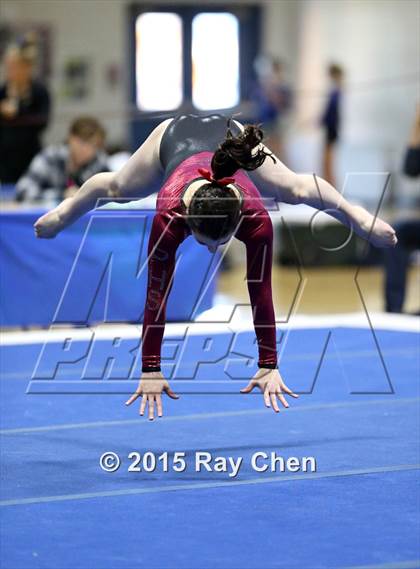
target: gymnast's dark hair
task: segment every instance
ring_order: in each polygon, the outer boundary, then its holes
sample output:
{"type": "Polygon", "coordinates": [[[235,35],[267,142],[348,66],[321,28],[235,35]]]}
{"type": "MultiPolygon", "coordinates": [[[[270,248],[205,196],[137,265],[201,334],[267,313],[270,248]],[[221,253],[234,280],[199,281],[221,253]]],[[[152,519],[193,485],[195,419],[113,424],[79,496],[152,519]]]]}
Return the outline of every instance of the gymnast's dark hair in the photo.
{"type": "Polygon", "coordinates": [[[235,193],[230,187],[219,185],[216,180],[233,176],[240,168],[249,171],[254,170],[263,164],[267,156],[271,157],[275,163],[275,158],[262,147],[261,143],[264,137],[262,129],[257,125],[245,125],[244,130],[235,136],[230,127],[231,119],[229,119],[227,132],[225,140],[219,145],[212,158],[211,165],[214,181],[204,184],[195,193],[189,206],[188,224],[193,231],[215,240],[222,239],[234,231],[239,222],[241,205],[235,193]]]}

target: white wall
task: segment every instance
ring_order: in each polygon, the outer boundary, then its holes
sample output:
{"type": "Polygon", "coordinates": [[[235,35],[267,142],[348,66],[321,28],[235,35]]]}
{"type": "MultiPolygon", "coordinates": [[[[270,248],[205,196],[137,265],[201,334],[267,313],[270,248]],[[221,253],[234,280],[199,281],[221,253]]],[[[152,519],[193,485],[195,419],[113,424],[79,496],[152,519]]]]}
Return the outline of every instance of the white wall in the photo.
{"type": "Polygon", "coordinates": [[[291,166],[300,171],[320,172],[320,133],[316,125],[324,100],[323,94],[328,86],[324,68],[331,60],[342,64],[346,71],[346,85],[343,108],[343,135],[336,162],[337,182],[351,199],[363,201],[370,207],[376,207],[383,188],[384,176],[378,172],[391,172],[392,176],[387,190],[386,199],[392,196],[395,203],[407,207],[418,197],[418,182],[409,180],[401,174],[401,166],[414,116],[416,103],[420,101],[419,37],[420,21],[420,3],[412,0],[344,0],[337,2],[325,0],[302,0],[298,33],[297,74],[296,86],[300,94],[298,98],[295,128],[289,142],[291,166]]]}
{"type": "MultiPolygon", "coordinates": [[[[349,147],[378,151],[387,156],[388,166],[401,155],[407,138],[420,88],[415,76],[419,71],[419,2],[410,0],[259,0],[263,7],[264,51],[279,55],[289,63],[289,71],[299,93],[294,134],[292,165],[299,169],[316,168],[318,140],[314,127],[323,101],[322,93],[326,90],[325,65],[332,60],[340,62],[347,71],[347,94],[345,100],[344,138],[349,147]]],[[[48,134],[48,141],[63,138],[70,118],[82,112],[90,112],[102,118],[108,128],[111,140],[117,141],[126,139],[127,90],[125,81],[114,91],[110,92],[104,78],[105,67],[111,63],[117,63],[128,77],[127,60],[126,11],[131,0],[1,0],[0,7],[2,21],[50,23],[53,30],[53,80],[51,85],[55,100],[54,120],[48,134]],[[91,95],[82,106],[66,101],[61,94],[63,63],[72,56],[87,56],[92,64],[93,78],[91,95]]],[[[215,1],[222,6],[242,3],[215,1]]],[[[161,3],[157,0],[149,0],[148,4],[161,3]]],[[[196,3],[196,0],[188,0],[184,3],[196,3]]]]}
{"type": "Polygon", "coordinates": [[[299,31],[298,79],[297,86],[301,93],[298,103],[298,121],[304,123],[317,117],[324,99],[319,95],[327,86],[325,67],[331,60],[342,64],[346,71],[346,94],[344,100],[344,138],[347,143],[379,147],[391,153],[404,147],[413,120],[416,102],[420,99],[419,86],[419,55],[420,3],[412,0],[344,0],[337,2],[322,0],[306,0],[301,3],[301,17],[299,31]]]}

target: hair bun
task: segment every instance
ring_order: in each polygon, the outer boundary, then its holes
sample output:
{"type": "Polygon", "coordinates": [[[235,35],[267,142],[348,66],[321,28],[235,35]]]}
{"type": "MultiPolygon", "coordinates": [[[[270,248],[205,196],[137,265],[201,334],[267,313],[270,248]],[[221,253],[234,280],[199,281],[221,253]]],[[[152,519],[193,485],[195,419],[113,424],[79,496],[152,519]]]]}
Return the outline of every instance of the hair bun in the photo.
{"type": "Polygon", "coordinates": [[[236,136],[234,136],[230,127],[231,120],[229,120],[227,134],[225,139],[213,155],[211,167],[215,177],[220,178],[232,176],[237,170],[241,168],[248,171],[254,170],[263,164],[267,156],[270,156],[275,163],[275,158],[270,153],[265,150],[262,143],[264,134],[260,126],[254,125],[245,125],[244,130],[236,136]]]}
{"type": "Polygon", "coordinates": [[[238,137],[243,139],[245,145],[251,150],[260,145],[264,137],[263,131],[258,126],[250,125],[246,125],[243,132],[238,137]]]}

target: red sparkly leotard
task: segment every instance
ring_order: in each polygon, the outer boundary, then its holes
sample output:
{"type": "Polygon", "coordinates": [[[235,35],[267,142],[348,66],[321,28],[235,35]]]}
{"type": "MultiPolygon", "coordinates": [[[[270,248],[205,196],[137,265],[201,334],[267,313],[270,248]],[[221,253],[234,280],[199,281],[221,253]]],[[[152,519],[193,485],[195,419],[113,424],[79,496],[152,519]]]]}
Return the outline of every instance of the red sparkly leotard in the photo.
{"type": "MultiPolygon", "coordinates": [[[[182,155],[173,163],[170,173],[158,194],[156,212],[153,221],[148,248],[148,283],[142,335],[142,357],[143,371],[160,371],[160,353],[165,324],[165,315],[167,299],[171,289],[174,276],[175,259],[177,248],[192,232],[186,222],[185,211],[181,199],[186,187],[195,179],[203,177],[198,173],[198,168],[210,169],[211,160],[214,150],[194,152],[182,160],[182,155]]],[[[242,195],[241,220],[234,236],[245,244],[247,261],[247,282],[252,308],[254,325],[257,338],[259,354],[258,365],[265,368],[277,368],[277,360],[275,317],[272,299],[271,278],[273,230],[271,220],[264,206],[258,190],[245,172],[239,170],[234,176],[236,186],[242,195]]],[[[226,123],[223,119],[224,132],[218,141],[223,139],[226,123]]],[[[210,118],[224,118],[213,114],[210,118]]],[[[197,117],[202,126],[203,120],[197,117]]],[[[168,146],[167,140],[165,152],[168,146]]]]}

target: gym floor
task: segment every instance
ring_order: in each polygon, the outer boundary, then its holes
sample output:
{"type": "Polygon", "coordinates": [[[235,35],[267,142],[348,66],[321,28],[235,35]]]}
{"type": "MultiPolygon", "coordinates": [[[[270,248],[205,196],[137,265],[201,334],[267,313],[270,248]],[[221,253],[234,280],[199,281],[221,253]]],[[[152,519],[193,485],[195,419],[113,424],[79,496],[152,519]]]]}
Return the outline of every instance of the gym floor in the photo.
{"type": "MultiPolygon", "coordinates": [[[[137,380],[75,381],[81,370],[68,365],[58,380],[30,382],[46,333],[34,331],[4,333],[2,352],[1,411],[2,494],[1,509],[2,535],[1,566],[8,569],[51,568],[58,569],[192,568],[280,568],[289,569],[352,568],[411,569],[420,567],[419,417],[419,344],[417,319],[409,316],[391,316],[383,320],[373,315],[375,336],[362,317],[317,315],[308,318],[288,333],[281,356],[281,371],[288,384],[301,395],[277,416],[264,406],[260,392],[241,396],[238,392],[246,383],[225,377],[223,365],[201,366],[193,380],[173,379],[171,387],[182,395],[178,401],[164,400],[165,417],[152,422],[138,416],[138,408],[123,405],[137,380]],[[251,458],[260,451],[269,457],[258,464],[268,464],[272,452],[281,457],[314,457],[316,469],[293,471],[256,471],[251,458]],[[159,458],[153,472],[127,470],[133,464],[132,451],[157,457],[168,452],[169,467],[166,473],[159,458]],[[213,469],[216,458],[244,459],[236,477],[213,469]],[[117,472],[104,472],[99,465],[99,458],[108,450],[118,454],[122,463],[117,472]],[[197,452],[211,453],[210,470],[195,470],[197,452]],[[186,469],[179,473],[171,467],[176,452],[185,453],[186,469]],[[111,384],[107,393],[102,384],[111,384]]],[[[329,308],[352,309],[354,304],[340,305],[350,295],[342,287],[352,287],[354,273],[349,270],[306,274],[318,290],[318,303],[312,295],[312,313],[329,300],[329,308]]],[[[277,312],[287,305],[284,298],[293,288],[293,271],[275,273],[277,312]]],[[[379,297],[377,272],[363,275],[367,304],[379,297]]],[[[240,338],[239,353],[246,355],[254,335],[251,328],[240,338]]],[[[408,306],[415,309],[415,281],[412,273],[408,306]]],[[[186,369],[198,358],[192,349],[183,363],[186,369]]],[[[233,276],[225,273],[220,282],[220,294],[233,276]]],[[[311,295],[302,294],[303,311],[308,311],[311,295]]],[[[244,289],[238,284],[235,301],[242,302],[244,289]]]]}

